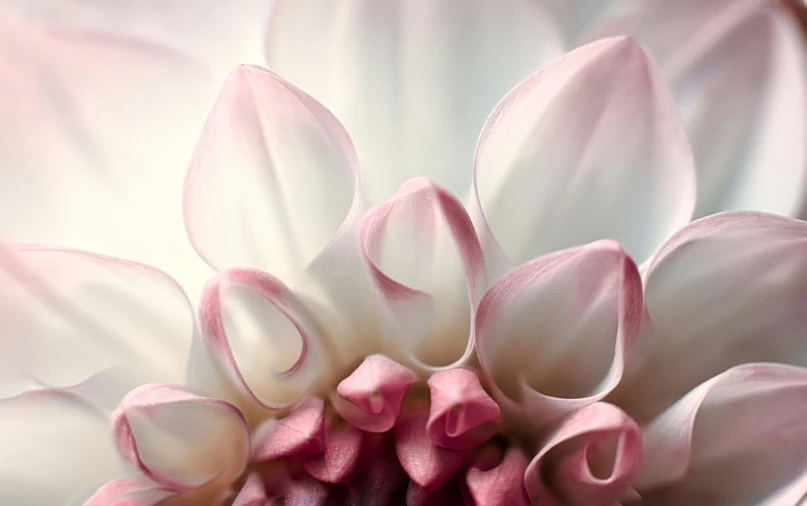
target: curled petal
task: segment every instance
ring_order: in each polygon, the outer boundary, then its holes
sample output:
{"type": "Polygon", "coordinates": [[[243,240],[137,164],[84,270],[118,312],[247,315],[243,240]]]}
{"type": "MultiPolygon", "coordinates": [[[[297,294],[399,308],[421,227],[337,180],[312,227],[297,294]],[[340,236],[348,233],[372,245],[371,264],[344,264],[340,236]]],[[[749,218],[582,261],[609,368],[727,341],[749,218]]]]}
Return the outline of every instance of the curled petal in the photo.
{"type": "Polygon", "coordinates": [[[177,494],[173,491],[165,487],[146,480],[126,479],[116,479],[105,484],[90,498],[82,506],[157,506],[177,494]]]}
{"type": "Polygon", "coordinates": [[[253,438],[252,459],[261,462],[284,458],[303,458],[320,453],[324,447],[324,404],[322,400],[314,398],[303,404],[288,416],[278,420],[271,419],[266,421],[256,432],[253,438]]]}
{"type": "Polygon", "coordinates": [[[561,423],[554,433],[550,435],[526,470],[524,482],[531,500],[539,504],[567,504],[571,506],[610,506],[631,494],[630,484],[638,471],[642,455],[642,441],[639,427],[629,416],[613,405],[602,403],[595,403],[580,410],[561,423]]]}
{"type": "Polygon", "coordinates": [[[112,409],[129,389],[150,381],[168,381],[181,382],[184,378],[190,345],[197,330],[189,300],[178,284],[161,271],[138,263],[79,251],[39,246],[0,246],[0,329],[6,345],[0,355],[0,397],[15,394],[14,382],[27,378],[41,386],[62,387],[79,385],[104,375],[105,381],[92,397],[93,402],[112,409]]]}
{"type": "Polygon", "coordinates": [[[525,506],[529,504],[524,486],[524,474],[527,467],[527,461],[523,453],[517,447],[510,447],[504,455],[499,464],[489,469],[484,469],[476,466],[469,469],[466,478],[466,482],[470,492],[476,504],[494,506],[525,506]]]}
{"type": "Polygon", "coordinates": [[[441,446],[458,449],[467,449],[485,442],[498,430],[500,410],[496,403],[483,388],[475,371],[465,368],[456,368],[434,373],[428,380],[430,395],[430,411],[427,426],[427,432],[434,443],[441,446]]]}
{"type": "Polygon", "coordinates": [[[416,409],[402,415],[394,430],[396,452],[402,466],[413,482],[428,491],[432,491],[438,488],[451,478],[460,468],[464,460],[464,451],[438,446],[432,442],[426,431],[426,425],[428,414],[427,410],[416,409]]]}
{"type": "Polygon", "coordinates": [[[563,49],[559,36],[538,2],[527,0],[500,0],[493,4],[485,0],[435,0],[413,4],[407,1],[335,0],[324,4],[317,0],[277,0],[266,33],[269,66],[322,101],[343,121],[356,141],[367,191],[374,204],[386,201],[405,180],[424,174],[458,195],[468,191],[467,169],[472,163],[473,145],[490,110],[512,87],[563,49]]]}
{"type": "Polygon", "coordinates": [[[188,233],[194,246],[203,258],[216,268],[243,266],[259,268],[275,273],[287,280],[301,273],[332,239],[359,201],[358,161],[349,136],[339,122],[328,110],[305,93],[266,69],[244,65],[234,70],[228,78],[203,131],[189,168],[185,185],[185,216],[188,233]]]}
{"type": "Polygon", "coordinates": [[[487,223],[482,239],[487,251],[494,239],[514,264],[549,252],[602,239],[618,239],[638,262],[645,260],[671,233],[690,220],[695,202],[694,166],[691,152],[673,100],[654,64],[634,40],[622,36],[590,43],[554,61],[518,85],[495,107],[479,138],[474,165],[475,193],[487,223]]]}
{"type": "Polygon", "coordinates": [[[571,411],[600,400],[618,385],[632,355],[648,336],[640,275],[633,261],[613,241],[602,241],[565,250],[538,258],[510,272],[490,289],[480,304],[476,322],[477,348],[480,363],[493,382],[493,393],[502,409],[520,418],[525,428],[537,430],[543,425],[571,411]]]}
{"type": "Polygon", "coordinates": [[[266,408],[281,409],[291,406],[323,371],[317,370],[321,357],[313,329],[307,318],[304,306],[281,281],[262,271],[242,268],[225,271],[210,281],[204,289],[199,308],[199,314],[204,342],[214,361],[223,371],[233,386],[251,401],[266,408]]]}
{"type": "Polygon", "coordinates": [[[401,408],[403,397],[409,387],[415,383],[416,377],[410,370],[382,355],[373,355],[365,359],[360,366],[337,386],[337,396],[333,397],[334,406],[341,416],[357,428],[370,432],[386,432],[394,425],[401,408]]]}
{"type": "Polygon", "coordinates": [[[313,477],[320,481],[327,483],[346,483],[352,474],[358,462],[362,444],[362,432],[349,424],[342,427],[335,427],[331,425],[326,427],[324,435],[324,450],[320,453],[304,460],[302,465],[304,470],[313,477]]]}
{"type": "Polygon", "coordinates": [[[135,465],[148,477],[161,484],[180,490],[197,489],[214,482],[227,485],[241,474],[247,462],[249,449],[249,434],[245,419],[238,409],[223,401],[203,397],[166,385],[144,385],[127,394],[112,416],[112,431],[120,454],[127,461],[135,465]]]}
{"type": "Polygon", "coordinates": [[[717,504],[731,506],[743,504],[796,504],[805,494],[805,471],[807,467],[807,369],[777,364],[747,364],[735,367],[700,385],[650,423],[643,431],[645,446],[641,470],[635,481],[635,487],[648,503],[661,505],[686,504],[696,505],[717,504]]]}
{"type": "Polygon", "coordinates": [[[807,312],[803,311],[807,290],[807,222],[753,212],[731,212],[712,216],[696,221],[679,232],[658,252],[649,267],[646,277],[645,300],[655,328],[655,343],[648,358],[636,372],[628,376],[616,393],[613,400],[643,421],[658,414],[700,383],[738,364],[761,361],[781,362],[807,366],[807,343],[803,338],[807,329],[807,312]]]}
{"type": "Polygon", "coordinates": [[[448,192],[423,178],[408,181],[391,200],[368,213],[362,224],[361,243],[363,255],[372,277],[391,311],[393,323],[388,330],[398,342],[394,343],[421,365],[460,363],[470,357],[474,343],[470,336],[470,323],[480,296],[485,287],[485,267],[483,255],[472,222],[461,203],[448,192]]]}

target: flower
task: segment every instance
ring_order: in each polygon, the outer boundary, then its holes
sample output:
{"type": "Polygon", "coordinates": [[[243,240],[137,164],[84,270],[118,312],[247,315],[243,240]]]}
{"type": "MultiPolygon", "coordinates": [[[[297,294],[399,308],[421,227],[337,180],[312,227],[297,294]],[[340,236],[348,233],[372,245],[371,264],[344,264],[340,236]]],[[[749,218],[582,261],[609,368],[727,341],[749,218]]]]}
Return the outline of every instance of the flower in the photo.
{"type": "Polygon", "coordinates": [[[366,210],[357,154],[348,132],[327,108],[285,79],[261,67],[242,65],[229,76],[200,136],[185,182],[184,209],[189,238],[202,258],[218,271],[202,291],[197,318],[182,288],[163,272],[137,263],[71,250],[18,244],[0,249],[4,395],[0,403],[0,497],[10,504],[237,504],[426,504],[433,503],[606,505],[637,500],[645,504],[796,504],[807,487],[807,383],[804,299],[807,223],[760,212],[725,212],[688,223],[696,205],[694,157],[661,73],[633,38],[613,37],[590,43],[555,60],[510,91],[486,120],[476,150],[469,205],[427,178],[407,180],[390,200],[366,210]]]}

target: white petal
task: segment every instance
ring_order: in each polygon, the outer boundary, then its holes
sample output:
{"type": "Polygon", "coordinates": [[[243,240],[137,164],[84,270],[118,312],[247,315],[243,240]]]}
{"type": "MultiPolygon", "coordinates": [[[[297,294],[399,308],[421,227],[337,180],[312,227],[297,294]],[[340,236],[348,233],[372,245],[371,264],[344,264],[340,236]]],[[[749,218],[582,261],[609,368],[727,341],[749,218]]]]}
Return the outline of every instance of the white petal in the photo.
{"type": "Polygon", "coordinates": [[[196,281],[201,289],[200,273],[205,269],[185,240],[180,198],[184,172],[215,89],[201,67],[187,57],[161,46],[113,35],[63,29],[47,29],[29,23],[0,7],[0,114],[0,156],[5,170],[0,171],[3,205],[0,221],[0,234],[6,241],[55,243],[129,258],[159,266],[185,281],[196,281]]]}
{"type": "Polygon", "coordinates": [[[749,209],[793,216],[801,210],[807,174],[807,53],[797,24],[790,13],[765,0],[716,0],[712,2],[661,0],[647,3],[625,15],[609,20],[593,30],[590,37],[627,32],[637,37],[657,60],[675,95],[695,156],[698,173],[698,202],[696,217],[721,211],[749,209]]]}
{"type": "Polygon", "coordinates": [[[544,253],[605,238],[617,239],[624,244],[626,251],[638,261],[646,259],[671,233],[690,219],[695,197],[693,158],[673,102],[653,63],[633,39],[622,37],[596,41],[563,56],[520,84],[496,107],[481,134],[475,160],[475,183],[480,205],[494,238],[515,264],[544,253]]]}
{"type": "Polygon", "coordinates": [[[611,241],[602,241],[540,257],[510,272],[496,283],[484,296],[478,310],[475,330],[478,355],[482,367],[491,379],[501,406],[523,421],[524,426],[537,429],[565,414],[600,400],[614,388],[622,376],[631,353],[647,335],[639,330],[645,317],[638,269],[617,244],[611,241]]]}
{"type": "Polygon", "coordinates": [[[337,232],[348,216],[354,203],[358,205],[358,164],[349,135],[328,110],[309,96],[269,71],[258,67],[242,66],[234,70],[228,79],[202,133],[188,172],[185,189],[186,222],[190,238],[200,255],[216,268],[243,266],[262,268],[286,280],[300,273],[322,250],[337,232]]]}
{"type": "Polygon", "coordinates": [[[643,430],[644,450],[642,465],[634,485],[647,503],[660,506],[685,504],[704,505],[796,504],[804,493],[802,476],[807,468],[807,369],[774,364],[748,364],[731,369],[696,388],[657,418],[643,430]],[[783,502],[774,502],[777,497],[783,502]]]}
{"type": "Polygon", "coordinates": [[[70,386],[106,375],[103,385],[102,397],[92,399],[114,407],[126,389],[148,381],[166,381],[181,382],[184,378],[192,338],[196,330],[192,306],[177,283],[160,271],[140,264],[78,251],[53,249],[42,247],[18,247],[12,250],[0,250],[0,360],[3,387],[10,387],[5,378],[29,378],[40,384],[55,386],[70,386]]]}
{"type": "Polygon", "coordinates": [[[751,212],[733,212],[715,215],[697,221],[680,231],[661,249],[650,265],[646,276],[645,299],[655,330],[654,349],[642,368],[622,385],[617,398],[620,405],[642,420],[663,410],[700,383],[732,366],[748,362],[771,361],[807,366],[807,313],[804,308],[807,285],[807,222],[751,212]]]}
{"type": "Polygon", "coordinates": [[[379,0],[337,0],[325,3],[314,0],[277,0],[268,32],[268,60],[272,68],[322,101],[344,122],[356,142],[368,196],[376,204],[388,199],[403,182],[415,176],[427,176],[454,193],[464,196],[470,184],[468,177],[475,141],[487,115],[499,99],[518,82],[562,51],[559,36],[538,3],[530,0],[379,0]]]}
{"type": "Polygon", "coordinates": [[[71,394],[54,390],[43,390],[0,401],[0,503],[17,506],[38,506],[46,504],[64,504],[75,496],[87,495],[107,481],[121,475],[124,471],[109,433],[107,416],[71,394]]]}

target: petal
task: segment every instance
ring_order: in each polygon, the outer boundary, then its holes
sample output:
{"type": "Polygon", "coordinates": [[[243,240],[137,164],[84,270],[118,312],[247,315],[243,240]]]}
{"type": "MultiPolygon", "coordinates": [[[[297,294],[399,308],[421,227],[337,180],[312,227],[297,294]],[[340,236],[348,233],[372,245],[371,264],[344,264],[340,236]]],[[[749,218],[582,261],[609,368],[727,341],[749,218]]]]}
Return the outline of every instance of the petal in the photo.
{"type": "MultiPolygon", "coordinates": [[[[618,239],[638,262],[644,260],[675,230],[689,221],[695,201],[694,169],[692,155],[671,97],[653,63],[636,42],[623,36],[594,42],[563,56],[517,86],[494,110],[480,136],[475,159],[475,186],[480,205],[494,239],[516,265],[540,254],[605,238],[618,239]]],[[[492,238],[482,237],[486,248],[492,238]]]]}
{"type": "Polygon", "coordinates": [[[324,451],[303,461],[302,466],[307,473],[319,481],[327,483],[346,483],[352,474],[358,462],[362,443],[362,432],[348,424],[343,427],[336,427],[332,424],[325,428],[324,441],[324,451]]]}
{"type": "Polygon", "coordinates": [[[232,506],[266,506],[268,499],[261,477],[258,473],[252,473],[244,484],[233,502],[232,506]]]}
{"type": "Polygon", "coordinates": [[[54,389],[26,393],[15,398],[0,400],[0,503],[18,506],[39,506],[45,504],[64,504],[75,497],[90,493],[107,481],[124,472],[107,429],[108,417],[72,394],[54,389]]]}
{"type": "Polygon", "coordinates": [[[618,384],[632,352],[649,336],[641,325],[646,321],[639,274],[635,265],[615,242],[601,241],[589,245],[565,250],[538,258],[512,271],[496,283],[487,293],[480,304],[476,322],[477,352],[482,367],[494,384],[493,393],[503,410],[520,419],[527,430],[537,430],[543,425],[569,412],[601,399],[618,384]]]}
{"type": "Polygon", "coordinates": [[[265,408],[282,410],[294,404],[315,381],[326,377],[315,331],[307,316],[305,306],[282,282],[266,273],[252,269],[229,269],[214,278],[205,286],[199,308],[199,315],[204,343],[224,381],[252,403],[265,408]]]}
{"type": "Polygon", "coordinates": [[[497,404],[484,390],[475,371],[467,368],[456,368],[438,372],[430,376],[428,380],[430,395],[430,411],[427,426],[427,432],[434,443],[444,447],[459,449],[468,449],[483,443],[496,433],[499,427],[500,410],[497,404]]]}
{"type": "Polygon", "coordinates": [[[202,132],[187,174],[184,199],[187,230],[194,247],[207,262],[219,269],[237,266],[255,267],[270,271],[287,280],[301,272],[327,245],[351,212],[354,203],[359,206],[358,161],[348,134],[332,114],[312,98],[266,69],[252,66],[239,66],[228,78],[202,132]]]}
{"type": "Polygon", "coordinates": [[[807,222],[751,212],[733,212],[711,216],[695,222],[679,232],[661,249],[651,263],[646,276],[645,300],[655,331],[655,341],[650,355],[638,370],[624,381],[613,400],[643,421],[659,413],[700,383],[733,366],[747,362],[768,361],[807,365],[807,343],[803,338],[807,329],[807,313],[803,310],[807,289],[807,222]]]}
{"type": "Polygon", "coordinates": [[[554,503],[553,499],[572,506],[612,506],[632,492],[629,485],[639,469],[642,452],[642,442],[639,427],[631,418],[615,406],[604,403],[595,403],[580,410],[564,421],[542,445],[540,450],[526,469],[524,482],[533,504],[554,503]]]}
{"type": "Polygon", "coordinates": [[[660,505],[689,504],[695,505],[718,504],[729,506],[743,504],[795,504],[805,492],[802,478],[807,466],[807,369],[777,364],[748,364],[733,368],[697,387],[653,421],[643,431],[645,446],[642,468],[634,484],[647,503],[660,505]],[[788,495],[795,500],[776,503],[774,498],[786,499],[788,495]],[[801,481],[801,494],[796,492],[801,481]]]}
{"type": "Polygon", "coordinates": [[[403,397],[407,389],[415,383],[416,377],[410,370],[382,355],[372,355],[364,360],[360,366],[337,386],[337,396],[332,397],[334,407],[344,419],[361,430],[372,432],[386,432],[394,425],[400,411],[403,397]]]}
{"type": "Polygon", "coordinates": [[[143,479],[116,479],[105,484],[90,498],[82,506],[157,506],[176,494],[171,490],[143,479]]]}
{"type": "Polygon", "coordinates": [[[467,473],[466,480],[470,493],[476,504],[490,506],[525,506],[529,504],[524,487],[524,473],[528,464],[522,451],[512,446],[507,451],[499,464],[490,469],[482,469],[473,466],[467,473]]]}
{"type": "MultiPolygon", "coordinates": [[[[141,264],[85,252],[38,246],[16,246],[6,248],[0,245],[0,332],[3,337],[0,361],[4,387],[9,388],[8,379],[31,378],[41,386],[73,386],[103,375],[107,383],[92,401],[113,408],[128,389],[149,381],[183,381],[191,342],[196,330],[192,307],[180,286],[163,272],[141,264]]],[[[13,394],[15,390],[5,391],[0,386],[0,393],[13,394]]]]}
{"type": "Polygon", "coordinates": [[[23,19],[12,10],[0,7],[0,74],[5,76],[0,85],[0,159],[6,169],[0,172],[4,211],[0,217],[0,236],[10,241],[54,243],[129,258],[160,267],[198,290],[206,268],[186,242],[177,194],[181,191],[183,172],[215,90],[211,78],[191,58],[163,46],[115,34],[94,32],[85,29],[45,27],[23,19]]]}
{"type": "Polygon", "coordinates": [[[395,339],[387,347],[396,347],[419,366],[424,367],[463,362],[469,358],[473,348],[473,341],[470,337],[470,323],[486,281],[484,257],[472,223],[462,204],[448,192],[422,177],[405,183],[393,199],[369,212],[362,222],[361,245],[365,261],[373,279],[390,312],[390,323],[387,333],[395,339]]]}
{"type": "Polygon", "coordinates": [[[621,4],[615,0],[542,0],[547,10],[553,16],[562,32],[567,43],[574,42],[593,23],[621,4]]]}
{"type": "Polygon", "coordinates": [[[695,214],[699,217],[721,211],[748,209],[793,215],[799,211],[803,200],[807,163],[807,108],[805,104],[807,95],[807,55],[796,23],[789,13],[772,2],[763,0],[722,0],[711,2],[662,0],[637,4],[637,8],[603,22],[588,37],[599,37],[609,34],[630,33],[644,43],[660,66],[676,97],[694,152],[698,174],[698,203],[695,214]]]}
{"type": "Polygon", "coordinates": [[[355,139],[364,172],[364,185],[374,205],[388,199],[404,181],[423,174],[461,196],[468,190],[467,171],[472,161],[474,143],[489,111],[510,88],[563,50],[558,35],[538,2],[527,0],[503,0],[493,3],[483,0],[438,0],[426,1],[392,0],[332,1],[326,6],[315,0],[277,0],[268,30],[268,61],[272,68],[322,101],[343,121],[355,139]]]}
{"type": "Polygon", "coordinates": [[[113,434],[121,456],[136,466],[148,477],[159,483],[182,490],[197,489],[212,483],[228,485],[241,474],[247,462],[249,449],[249,434],[245,419],[239,410],[227,402],[199,396],[175,387],[154,384],[140,387],[127,394],[112,416],[113,434]]]}
{"type": "Polygon", "coordinates": [[[251,457],[253,461],[262,462],[283,458],[302,458],[312,456],[322,452],[324,445],[324,404],[322,400],[313,398],[303,404],[288,416],[278,420],[272,419],[268,420],[257,429],[253,437],[251,457]]]}

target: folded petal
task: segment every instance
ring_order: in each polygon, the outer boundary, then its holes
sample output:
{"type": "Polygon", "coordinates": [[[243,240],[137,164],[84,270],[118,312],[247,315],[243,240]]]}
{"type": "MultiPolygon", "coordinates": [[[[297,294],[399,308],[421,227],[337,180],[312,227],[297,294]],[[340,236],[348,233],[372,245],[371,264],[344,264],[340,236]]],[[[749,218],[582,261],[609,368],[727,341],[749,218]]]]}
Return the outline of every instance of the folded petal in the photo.
{"type": "MultiPolygon", "coordinates": [[[[327,380],[328,371],[325,366],[321,343],[302,302],[282,282],[266,273],[252,269],[240,268],[225,271],[211,280],[204,289],[199,308],[199,313],[203,342],[215,368],[212,375],[204,379],[219,379],[244,397],[246,401],[263,408],[284,409],[294,404],[317,379],[327,380]],[[224,376],[217,378],[216,373],[224,376]]],[[[216,389],[216,384],[209,384],[204,387],[216,389]]]]}
{"type": "Polygon", "coordinates": [[[698,202],[695,215],[699,217],[721,211],[750,209],[795,216],[801,209],[807,175],[807,76],[807,53],[796,20],[779,3],[763,0],[718,0],[711,2],[661,0],[652,2],[636,2],[634,8],[604,21],[589,34],[588,38],[627,33],[637,37],[656,59],[676,98],[694,152],[698,174],[698,202]]]}
{"type": "Polygon", "coordinates": [[[183,381],[190,347],[196,328],[192,306],[178,284],[161,271],[141,264],[85,252],[38,246],[0,246],[0,377],[2,381],[0,396],[14,394],[14,381],[27,378],[40,386],[66,387],[88,382],[99,376],[106,378],[101,390],[94,392],[92,400],[112,409],[128,389],[150,381],[183,381]]]}
{"type": "Polygon", "coordinates": [[[0,503],[18,506],[37,506],[45,504],[64,504],[76,497],[87,497],[103,484],[124,472],[108,432],[108,417],[76,396],[54,389],[27,393],[11,399],[0,399],[0,503]]]}
{"type": "Polygon", "coordinates": [[[391,337],[386,346],[399,350],[424,366],[444,365],[467,360],[474,348],[469,326],[486,281],[485,262],[472,222],[461,203],[451,194],[423,177],[406,182],[393,199],[369,212],[363,220],[361,238],[362,251],[369,271],[387,307],[391,324],[386,331],[391,337]]]}
{"type": "Polygon", "coordinates": [[[539,3],[527,0],[504,0],[492,3],[486,0],[449,0],[427,1],[392,0],[332,1],[325,5],[315,0],[280,0],[275,3],[267,33],[269,66],[322,101],[344,122],[356,142],[362,164],[365,187],[374,204],[387,200],[404,181],[423,174],[461,196],[469,188],[468,170],[472,163],[473,147],[488,113],[508,90],[563,49],[558,35],[539,3]]]}
{"type": "Polygon", "coordinates": [[[169,488],[143,479],[133,479],[119,478],[105,484],[82,505],[85,506],[157,506],[163,503],[168,499],[173,497],[177,494],[169,488]]]}
{"type": "Polygon", "coordinates": [[[754,504],[796,504],[806,493],[803,476],[807,470],[807,369],[777,364],[748,364],[733,368],[697,387],[649,424],[642,432],[645,445],[641,470],[635,481],[636,488],[647,504],[662,505],[690,504],[694,505],[720,504],[728,506],[754,504]]]}
{"type": "Polygon", "coordinates": [[[538,258],[508,273],[487,292],[479,306],[475,328],[479,361],[493,384],[493,394],[504,411],[522,420],[525,428],[537,429],[562,415],[601,399],[613,389],[621,379],[631,354],[648,335],[642,325],[646,321],[640,276],[635,265],[615,242],[601,241],[589,245],[565,250],[538,258]]]}
{"type": "Polygon", "coordinates": [[[594,42],[564,55],[521,83],[496,106],[482,132],[475,157],[475,192],[492,237],[481,237],[487,250],[493,238],[515,265],[544,253],[601,239],[616,239],[623,243],[627,252],[641,263],[673,232],[689,220],[695,201],[695,175],[691,151],[671,96],[654,64],[636,42],[624,36],[594,42]]]}
{"type": "Polygon", "coordinates": [[[500,506],[525,506],[529,504],[524,486],[524,473],[528,464],[522,451],[514,447],[510,447],[497,465],[489,469],[484,469],[477,467],[471,467],[466,476],[466,481],[470,494],[477,505],[500,506]]]}
{"type": "Polygon", "coordinates": [[[113,437],[123,458],[140,469],[146,476],[159,483],[182,491],[196,489],[215,483],[227,486],[240,475],[247,462],[249,450],[249,431],[242,413],[229,403],[196,395],[176,387],[154,384],[137,388],[126,396],[112,416],[113,437]]]}
{"type": "Polygon", "coordinates": [[[613,399],[642,421],[659,413],[697,385],[735,365],[749,362],[768,361],[807,366],[807,312],[803,311],[807,289],[807,222],[752,212],[730,212],[716,215],[699,220],[680,231],[661,249],[651,262],[646,276],[645,301],[655,329],[655,342],[648,358],[636,372],[625,379],[613,399]]]}
{"type": "Polygon", "coordinates": [[[188,233],[195,248],[206,261],[218,269],[241,266],[261,268],[289,281],[305,269],[332,239],[359,201],[358,161],[349,136],[335,117],[314,99],[268,70],[252,66],[240,66],[229,76],[203,130],[188,171],[185,187],[185,216],[188,233]]]}
{"type": "Polygon", "coordinates": [[[322,452],[324,445],[324,402],[317,398],[313,398],[298,407],[289,415],[280,419],[269,419],[258,428],[253,436],[251,455],[253,461],[263,462],[283,458],[300,458],[309,457],[322,452]]]}
{"type": "Polygon", "coordinates": [[[580,410],[560,424],[556,430],[542,443],[541,448],[526,470],[524,482],[533,504],[562,504],[572,506],[610,506],[631,495],[630,484],[639,469],[642,452],[642,442],[638,424],[613,404],[595,403],[580,410]]]}

